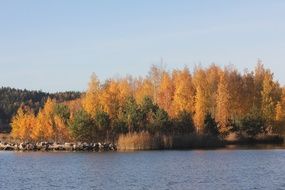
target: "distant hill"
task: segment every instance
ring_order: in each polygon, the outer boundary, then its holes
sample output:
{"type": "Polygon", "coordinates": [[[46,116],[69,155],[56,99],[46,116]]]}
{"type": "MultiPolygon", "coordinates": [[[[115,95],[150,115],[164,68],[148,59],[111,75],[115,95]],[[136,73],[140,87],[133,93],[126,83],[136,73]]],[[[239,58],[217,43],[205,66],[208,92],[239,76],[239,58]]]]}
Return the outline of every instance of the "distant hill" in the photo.
{"type": "Polygon", "coordinates": [[[44,106],[44,104],[48,97],[55,99],[59,102],[62,102],[76,99],[80,97],[82,93],[80,92],[69,91],[67,92],[49,93],[40,91],[32,91],[24,89],[24,90],[7,87],[1,87],[0,90],[0,131],[4,129],[3,128],[7,129],[8,124],[10,123],[11,119],[18,109],[22,104],[27,105],[32,108],[35,112],[39,112],[37,111],[44,106]]]}

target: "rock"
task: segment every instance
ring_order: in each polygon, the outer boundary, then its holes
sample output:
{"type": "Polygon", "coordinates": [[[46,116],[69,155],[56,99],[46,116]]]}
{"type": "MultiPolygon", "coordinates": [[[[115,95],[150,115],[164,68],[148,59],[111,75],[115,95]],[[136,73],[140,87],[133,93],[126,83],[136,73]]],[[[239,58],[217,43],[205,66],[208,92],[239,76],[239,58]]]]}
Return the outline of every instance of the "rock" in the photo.
{"type": "Polygon", "coordinates": [[[63,151],[64,149],[64,145],[60,144],[57,144],[56,142],[49,146],[49,149],[55,151],[63,151]]]}
{"type": "Polygon", "coordinates": [[[27,151],[34,151],[35,149],[35,145],[31,143],[27,143],[26,148],[27,151]]]}
{"type": "Polygon", "coordinates": [[[104,151],[108,151],[109,149],[109,144],[108,143],[104,143],[103,145],[103,149],[104,151]]]}
{"type": "Polygon", "coordinates": [[[0,150],[4,150],[5,146],[4,143],[0,142],[0,150]]]}
{"type": "Polygon", "coordinates": [[[16,150],[15,149],[15,147],[11,145],[6,145],[3,150],[10,151],[16,150]]]}
{"type": "Polygon", "coordinates": [[[116,151],[117,149],[115,144],[111,143],[99,143],[101,142],[95,143],[86,143],[88,142],[80,143],[82,142],[74,143],[65,143],[59,144],[55,142],[56,143],[40,142],[35,143],[27,142],[23,142],[15,144],[3,142],[0,142],[0,150],[6,150],[6,151],[10,150],[27,151],[97,151],[95,152],[104,151],[116,151]]]}
{"type": "Polygon", "coordinates": [[[24,151],[26,148],[26,144],[22,143],[20,143],[18,147],[19,150],[24,151]]]}
{"type": "Polygon", "coordinates": [[[101,145],[100,141],[98,144],[99,148],[99,150],[103,150],[104,147],[102,143],[101,145]]]}
{"type": "Polygon", "coordinates": [[[73,150],[76,151],[77,149],[77,145],[75,143],[73,146],[73,150]]]}
{"type": "Polygon", "coordinates": [[[109,150],[114,151],[118,150],[117,149],[116,146],[112,143],[110,143],[109,146],[109,150]]]}
{"type": "Polygon", "coordinates": [[[40,143],[36,143],[36,149],[39,151],[47,151],[48,149],[48,143],[46,142],[38,142],[40,143]]]}
{"type": "Polygon", "coordinates": [[[92,144],[84,143],[83,144],[83,151],[92,151],[92,144]]]}
{"type": "Polygon", "coordinates": [[[99,145],[98,143],[94,143],[93,147],[93,151],[94,151],[98,152],[100,150],[99,145]]]}
{"type": "Polygon", "coordinates": [[[64,149],[67,151],[72,151],[73,149],[73,147],[74,145],[70,143],[65,143],[64,145],[64,149]]]}

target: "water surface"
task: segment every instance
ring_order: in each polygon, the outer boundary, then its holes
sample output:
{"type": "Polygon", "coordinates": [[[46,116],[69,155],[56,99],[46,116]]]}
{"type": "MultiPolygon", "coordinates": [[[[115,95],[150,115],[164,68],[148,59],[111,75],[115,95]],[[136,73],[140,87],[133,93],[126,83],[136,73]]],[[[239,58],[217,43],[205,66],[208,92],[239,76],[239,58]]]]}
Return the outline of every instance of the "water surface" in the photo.
{"type": "Polygon", "coordinates": [[[169,189],[232,189],[285,189],[285,149],[221,149],[219,150],[170,151],[147,151],[123,153],[116,152],[100,153],[49,152],[0,152],[0,185],[1,189],[70,189],[169,189]]]}

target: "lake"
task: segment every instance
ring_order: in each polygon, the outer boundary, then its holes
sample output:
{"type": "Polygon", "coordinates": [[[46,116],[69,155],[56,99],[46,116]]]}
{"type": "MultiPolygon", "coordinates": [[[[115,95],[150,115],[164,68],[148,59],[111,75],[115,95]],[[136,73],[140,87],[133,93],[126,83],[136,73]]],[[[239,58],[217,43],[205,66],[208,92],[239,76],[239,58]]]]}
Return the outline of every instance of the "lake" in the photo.
{"type": "Polygon", "coordinates": [[[171,189],[175,190],[180,189],[247,189],[285,189],[285,149],[280,148],[272,149],[246,149],[226,148],[228,149],[210,150],[176,151],[146,151],[122,153],[118,152],[96,153],[72,152],[0,152],[0,189],[39,189],[43,190],[48,189],[123,189],[171,189]]]}

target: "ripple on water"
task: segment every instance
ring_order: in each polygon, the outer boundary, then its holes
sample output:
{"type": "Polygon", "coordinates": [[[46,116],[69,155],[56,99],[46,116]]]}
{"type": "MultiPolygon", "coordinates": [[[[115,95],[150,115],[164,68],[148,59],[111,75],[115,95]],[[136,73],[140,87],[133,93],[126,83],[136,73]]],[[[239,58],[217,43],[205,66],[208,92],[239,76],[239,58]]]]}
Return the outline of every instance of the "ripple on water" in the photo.
{"type": "Polygon", "coordinates": [[[253,150],[232,150],[188,151],[147,151],[127,153],[112,152],[108,153],[79,153],[25,152],[20,153],[16,152],[0,152],[0,185],[1,189],[81,189],[192,189],[285,189],[285,150],[280,149],[266,150],[259,149],[253,150]]]}

